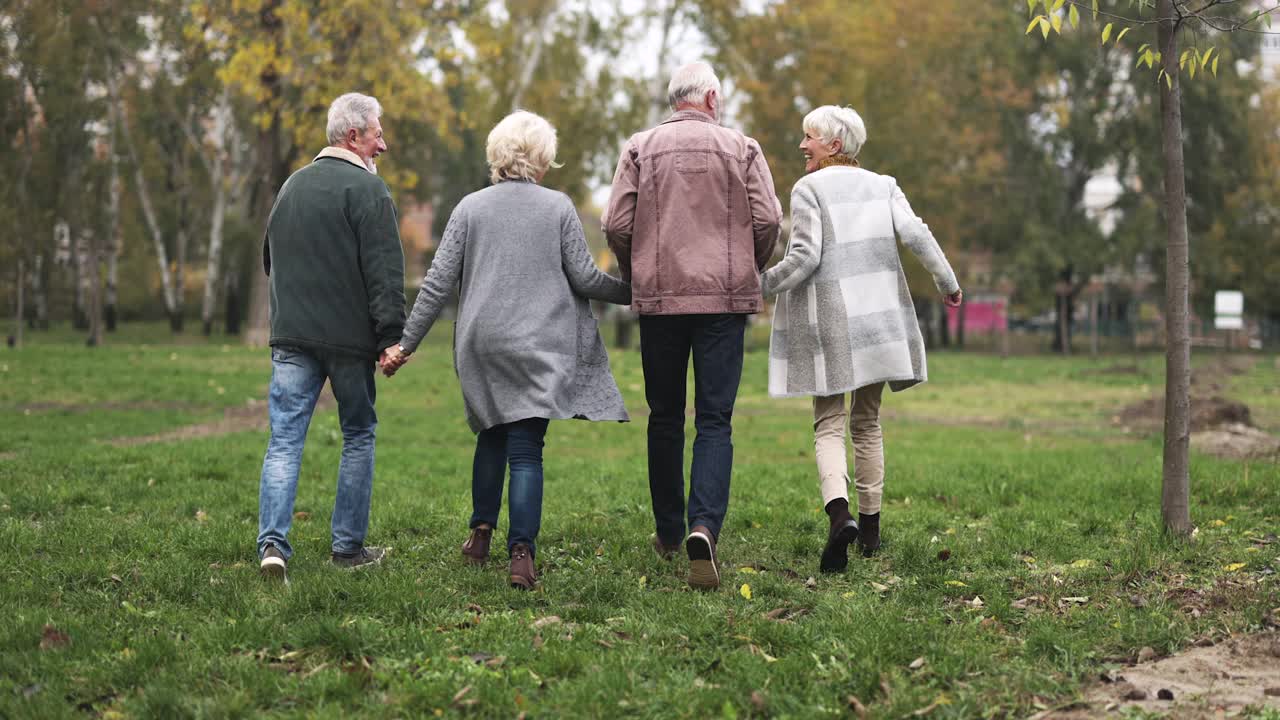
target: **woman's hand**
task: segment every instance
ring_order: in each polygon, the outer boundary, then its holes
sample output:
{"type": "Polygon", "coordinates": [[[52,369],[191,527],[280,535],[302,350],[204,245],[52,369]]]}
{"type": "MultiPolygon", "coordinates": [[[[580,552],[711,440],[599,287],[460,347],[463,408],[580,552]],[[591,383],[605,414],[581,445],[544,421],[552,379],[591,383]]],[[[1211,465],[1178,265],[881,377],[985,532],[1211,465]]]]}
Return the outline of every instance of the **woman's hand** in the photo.
{"type": "Polygon", "coordinates": [[[383,373],[387,377],[392,377],[409,359],[410,353],[404,351],[403,346],[397,344],[384,349],[379,359],[379,365],[383,373]]]}
{"type": "Polygon", "coordinates": [[[963,298],[963,293],[961,289],[957,289],[954,293],[944,296],[944,302],[947,307],[958,307],[962,304],[963,298]]]}

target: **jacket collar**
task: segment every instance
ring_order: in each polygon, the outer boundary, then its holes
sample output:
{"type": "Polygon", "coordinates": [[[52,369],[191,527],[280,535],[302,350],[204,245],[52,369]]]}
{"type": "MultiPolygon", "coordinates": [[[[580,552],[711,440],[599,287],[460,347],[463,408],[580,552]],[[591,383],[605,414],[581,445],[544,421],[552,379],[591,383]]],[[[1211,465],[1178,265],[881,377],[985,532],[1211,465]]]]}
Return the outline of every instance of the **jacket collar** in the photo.
{"type": "Polygon", "coordinates": [[[358,154],[344,148],[333,146],[327,146],[313,160],[318,160],[324,158],[334,158],[346,161],[366,171],[370,171],[358,154]]]}
{"type": "Polygon", "coordinates": [[[689,109],[674,112],[671,116],[662,123],[663,124],[680,121],[693,120],[715,124],[719,124],[717,120],[709,115],[700,111],[689,109]]]}

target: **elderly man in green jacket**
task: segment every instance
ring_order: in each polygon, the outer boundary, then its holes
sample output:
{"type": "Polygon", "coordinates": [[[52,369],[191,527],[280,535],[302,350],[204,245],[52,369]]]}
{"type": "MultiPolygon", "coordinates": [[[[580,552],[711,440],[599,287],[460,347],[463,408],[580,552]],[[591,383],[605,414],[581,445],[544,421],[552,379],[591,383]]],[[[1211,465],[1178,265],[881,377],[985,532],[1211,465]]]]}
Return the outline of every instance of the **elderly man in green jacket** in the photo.
{"type": "Polygon", "coordinates": [[[379,563],[387,550],[365,545],[374,468],[375,426],[375,366],[400,339],[405,321],[404,263],[396,212],[388,187],[376,174],[375,157],[387,150],[380,123],[381,105],[372,97],[351,92],[336,99],[329,108],[327,130],[329,144],[312,163],[294,173],[281,188],[269,218],[264,249],[264,267],[270,278],[272,376],[269,393],[270,438],[261,474],[258,549],[262,574],[283,579],[292,550],[288,540],[305,437],[321,388],[327,378],[337,402],[343,442],[332,522],[332,563],[348,569],[379,563]]]}

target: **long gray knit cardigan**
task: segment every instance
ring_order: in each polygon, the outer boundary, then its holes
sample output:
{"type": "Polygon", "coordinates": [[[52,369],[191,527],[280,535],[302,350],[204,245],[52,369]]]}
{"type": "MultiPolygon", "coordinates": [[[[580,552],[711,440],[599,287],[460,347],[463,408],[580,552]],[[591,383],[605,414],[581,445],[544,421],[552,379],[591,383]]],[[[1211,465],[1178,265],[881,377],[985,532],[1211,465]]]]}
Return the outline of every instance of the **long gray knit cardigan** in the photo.
{"type": "Polygon", "coordinates": [[[916,216],[894,178],[847,166],[831,166],[806,175],[793,188],[791,204],[791,236],[784,259],[762,276],[765,295],[778,295],[770,341],[768,388],[771,396],[836,395],[885,380],[895,392],[927,380],[924,346],[894,235],[927,267],[939,291],[948,295],[959,289],[955,275],[927,225],[916,216]]]}
{"type": "Polygon", "coordinates": [[[618,304],[630,304],[630,285],[598,270],[592,260],[574,204],[565,194],[527,182],[507,181],[466,196],[454,209],[408,320],[401,344],[412,353],[440,314],[455,285],[461,280],[459,308],[454,331],[454,360],[465,403],[467,420],[473,432],[527,418],[610,420],[630,420],[610,370],[608,356],[587,298],[618,304]]]}

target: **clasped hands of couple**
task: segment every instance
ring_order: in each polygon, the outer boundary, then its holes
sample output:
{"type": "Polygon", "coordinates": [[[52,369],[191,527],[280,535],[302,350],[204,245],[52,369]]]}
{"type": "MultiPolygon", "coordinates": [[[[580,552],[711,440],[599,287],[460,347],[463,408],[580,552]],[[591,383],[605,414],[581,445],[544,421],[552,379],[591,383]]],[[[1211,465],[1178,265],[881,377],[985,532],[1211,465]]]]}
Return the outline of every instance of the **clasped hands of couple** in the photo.
{"type": "Polygon", "coordinates": [[[383,373],[387,377],[391,377],[404,365],[410,360],[411,353],[405,351],[401,345],[397,344],[389,347],[383,350],[378,359],[378,364],[383,373]]]}
{"type": "MultiPolygon", "coordinates": [[[[401,345],[397,344],[384,349],[377,362],[385,377],[391,377],[410,360],[411,353],[405,351],[401,345]]],[[[944,297],[944,303],[950,307],[957,307],[961,304],[963,296],[961,289],[944,297]]]]}

